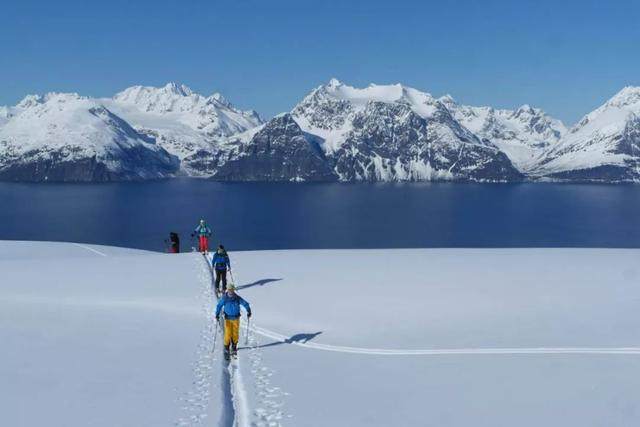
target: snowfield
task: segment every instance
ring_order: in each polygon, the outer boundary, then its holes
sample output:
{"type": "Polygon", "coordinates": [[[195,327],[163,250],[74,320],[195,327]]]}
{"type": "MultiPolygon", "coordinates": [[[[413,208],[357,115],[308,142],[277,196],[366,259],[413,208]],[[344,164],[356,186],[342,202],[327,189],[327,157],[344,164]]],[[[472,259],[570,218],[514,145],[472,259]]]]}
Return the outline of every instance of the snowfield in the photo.
{"type": "Polygon", "coordinates": [[[251,303],[254,312],[248,337],[243,316],[239,360],[226,367],[221,357],[221,336],[214,337],[209,271],[201,254],[169,255],[89,245],[15,242],[0,243],[0,267],[4,273],[0,293],[0,339],[7,350],[0,353],[4,425],[97,426],[197,425],[210,426],[384,426],[388,425],[483,426],[631,426],[640,418],[640,332],[638,250],[572,249],[454,249],[270,251],[229,253],[240,294],[251,303]]]}

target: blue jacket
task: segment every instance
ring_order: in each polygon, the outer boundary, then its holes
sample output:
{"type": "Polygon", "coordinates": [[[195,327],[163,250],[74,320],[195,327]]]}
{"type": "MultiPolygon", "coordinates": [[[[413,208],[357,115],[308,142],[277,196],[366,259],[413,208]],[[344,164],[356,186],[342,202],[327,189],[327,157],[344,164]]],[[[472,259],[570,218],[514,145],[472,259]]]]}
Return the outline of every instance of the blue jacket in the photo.
{"type": "Polygon", "coordinates": [[[225,252],[221,254],[217,251],[213,257],[212,262],[213,267],[217,270],[222,271],[226,270],[227,268],[230,269],[230,260],[228,254],[225,252]]]}
{"type": "Polygon", "coordinates": [[[248,314],[252,313],[251,312],[250,304],[237,294],[232,297],[225,293],[219,300],[216,307],[216,316],[217,318],[224,307],[224,314],[227,319],[236,319],[240,317],[240,304],[244,307],[248,314]]]}
{"type": "Polygon", "coordinates": [[[210,235],[212,234],[210,229],[208,226],[204,225],[204,226],[199,225],[195,228],[194,232],[199,235],[201,236],[210,235]]]}

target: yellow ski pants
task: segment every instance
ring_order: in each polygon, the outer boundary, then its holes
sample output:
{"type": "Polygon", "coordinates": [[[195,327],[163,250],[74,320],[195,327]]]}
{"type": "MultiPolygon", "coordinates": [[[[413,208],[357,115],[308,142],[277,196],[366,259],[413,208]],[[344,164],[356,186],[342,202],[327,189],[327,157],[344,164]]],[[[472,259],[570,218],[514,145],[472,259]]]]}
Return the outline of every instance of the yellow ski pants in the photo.
{"type": "Polygon", "coordinates": [[[231,341],[236,345],[238,344],[239,338],[240,319],[225,319],[224,328],[224,343],[225,347],[230,345],[231,341]]]}

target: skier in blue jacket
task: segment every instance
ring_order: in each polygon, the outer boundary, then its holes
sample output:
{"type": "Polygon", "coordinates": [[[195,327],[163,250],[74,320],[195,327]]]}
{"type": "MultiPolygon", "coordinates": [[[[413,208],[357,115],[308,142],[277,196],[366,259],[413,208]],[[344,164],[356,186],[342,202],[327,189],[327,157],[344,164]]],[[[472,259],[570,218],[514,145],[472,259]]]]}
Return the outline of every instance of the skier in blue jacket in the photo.
{"type": "Polygon", "coordinates": [[[215,284],[214,288],[219,294],[223,293],[227,286],[227,271],[231,271],[230,262],[230,258],[223,245],[219,245],[217,250],[212,260],[212,265],[215,272],[215,284]],[[222,286],[220,285],[222,282],[222,286]]]}
{"type": "Polygon", "coordinates": [[[239,339],[241,304],[245,309],[249,319],[252,313],[249,303],[241,297],[235,291],[235,287],[232,283],[227,286],[227,291],[218,301],[215,314],[217,322],[219,321],[221,312],[224,311],[224,346],[225,358],[229,359],[230,355],[237,356],[237,346],[239,339]]]}

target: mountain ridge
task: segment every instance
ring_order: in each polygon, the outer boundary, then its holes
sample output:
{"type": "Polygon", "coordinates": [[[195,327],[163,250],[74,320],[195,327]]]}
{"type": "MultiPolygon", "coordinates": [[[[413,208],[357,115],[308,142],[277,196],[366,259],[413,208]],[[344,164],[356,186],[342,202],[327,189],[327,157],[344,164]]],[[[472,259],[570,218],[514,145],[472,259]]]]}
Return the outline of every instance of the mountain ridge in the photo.
{"type": "Polygon", "coordinates": [[[136,85],[122,90],[110,98],[92,98],[73,93],[52,93],[26,96],[14,107],[0,107],[0,179],[41,181],[146,179],[188,176],[225,180],[332,181],[462,181],[495,182],[554,180],[569,181],[640,182],[640,87],[627,86],[570,128],[540,109],[524,104],[513,110],[459,104],[450,94],[439,97],[399,83],[388,85],[371,84],[363,88],[353,87],[333,78],[309,92],[288,112],[265,121],[254,110],[240,111],[218,91],[207,97],[194,92],[187,85],[171,82],[161,87],[136,85]],[[47,159],[46,170],[56,170],[56,163],[65,164],[65,173],[43,173],[42,159],[47,159]],[[138,157],[129,155],[127,149],[141,150],[138,157]],[[83,167],[95,172],[81,173],[83,167]]]}

